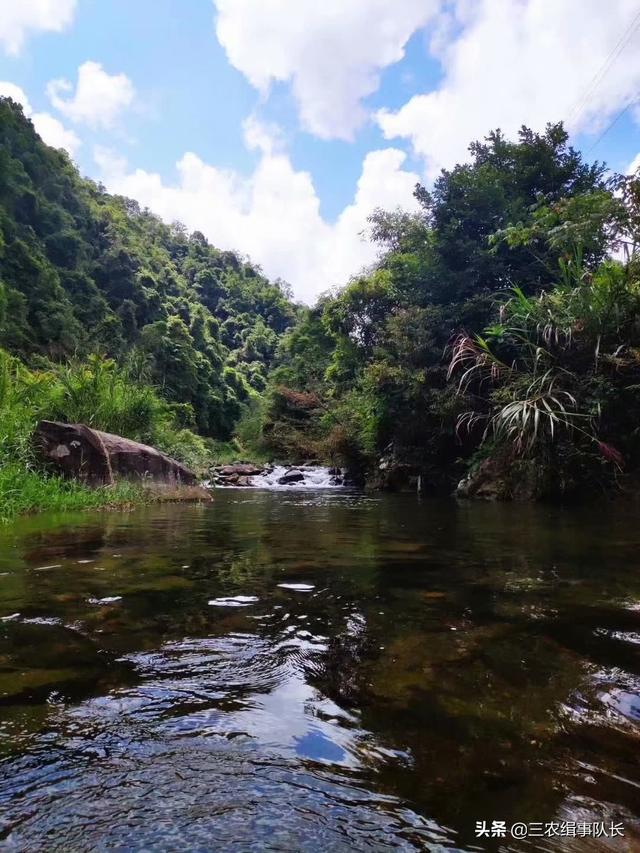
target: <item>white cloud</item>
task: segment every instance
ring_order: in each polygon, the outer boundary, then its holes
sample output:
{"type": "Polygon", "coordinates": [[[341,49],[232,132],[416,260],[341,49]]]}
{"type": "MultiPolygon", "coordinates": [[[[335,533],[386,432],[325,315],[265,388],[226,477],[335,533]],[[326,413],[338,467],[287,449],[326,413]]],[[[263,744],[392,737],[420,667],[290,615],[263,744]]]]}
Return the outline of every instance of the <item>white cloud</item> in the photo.
{"type": "Polygon", "coordinates": [[[441,166],[451,166],[467,157],[467,143],[498,127],[512,137],[523,123],[541,130],[546,122],[564,119],[570,131],[599,131],[623,106],[635,100],[640,88],[640,29],[629,28],[638,11],[636,0],[476,0],[458,0],[454,8],[457,19],[453,27],[449,11],[444,15],[430,48],[443,64],[444,80],[434,91],[414,96],[398,111],[381,110],[377,117],[386,138],[409,138],[416,153],[424,158],[429,176],[434,176],[441,166]],[[584,92],[623,38],[632,34],[620,56],[610,64],[599,83],[582,103],[584,92]]]}
{"type": "Polygon", "coordinates": [[[45,143],[53,147],[65,149],[72,158],[81,144],[80,140],[73,130],[68,129],[56,118],[45,112],[38,112],[30,115],[37,132],[45,143]]]}
{"type": "Polygon", "coordinates": [[[353,201],[342,212],[335,223],[329,223],[320,215],[320,204],[309,172],[295,171],[286,153],[279,152],[266,142],[269,132],[254,125],[251,132],[259,134],[262,142],[260,159],[253,174],[245,176],[208,165],[193,153],[186,153],[178,163],[178,182],[173,185],[166,184],[159,175],[141,170],[127,171],[121,158],[102,149],[96,151],[96,161],[102,171],[102,179],[111,191],[133,197],[167,221],[180,220],[190,229],[202,231],[217,246],[248,254],[261,265],[269,276],[283,278],[292,284],[297,297],[308,302],[333,285],[345,283],[350,277],[375,260],[377,248],[361,238],[368,216],[376,206],[415,208],[412,191],[419,176],[402,168],[406,155],[393,147],[366,154],[353,201]]]}
{"type": "Polygon", "coordinates": [[[319,137],[349,139],[367,116],[361,100],[377,90],[382,69],[402,59],[408,38],[434,15],[440,0],[294,0],[213,0],[218,11],[216,34],[231,63],[244,74],[252,85],[266,95],[273,82],[291,82],[293,93],[298,104],[303,127],[319,137]]]}
{"type": "Polygon", "coordinates": [[[30,116],[32,112],[31,106],[23,89],[15,84],[8,81],[0,81],[0,97],[7,97],[20,104],[23,108],[25,115],[30,116]]]}
{"type": "Polygon", "coordinates": [[[76,0],[6,0],[2,4],[0,16],[0,42],[8,54],[14,56],[19,54],[29,32],[46,31],[60,32],[71,24],[75,10],[76,0]]]}
{"type": "Polygon", "coordinates": [[[260,151],[266,154],[270,154],[283,149],[284,141],[282,132],[278,126],[274,124],[266,124],[258,119],[254,114],[243,121],[242,126],[245,144],[248,149],[260,151]]]}
{"type": "Polygon", "coordinates": [[[7,97],[22,105],[25,115],[31,119],[37,132],[45,143],[56,148],[63,148],[73,157],[81,143],[79,138],[73,131],[66,129],[58,119],[45,112],[33,112],[25,92],[18,86],[8,81],[0,81],[0,96],[7,97]]]}
{"type": "Polygon", "coordinates": [[[124,174],[127,168],[127,162],[126,158],[109,148],[99,145],[95,145],[93,153],[94,161],[98,167],[102,175],[117,176],[124,174]]]}
{"type": "Polygon", "coordinates": [[[634,159],[629,165],[626,170],[626,174],[630,175],[634,175],[640,168],[640,153],[638,153],[634,159]]]}
{"type": "Polygon", "coordinates": [[[74,93],[72,83],[65,79],[51,80],[47,86],[47,92],[54,107],[75,122],[85,123],[94,128],[112,128],[121,112],[133,103],[135,91],[130,79],[123,73],[111,75],[104,71],[100,63],[92,61],[86,61],[78,69],[78,78],[74,93]]]}

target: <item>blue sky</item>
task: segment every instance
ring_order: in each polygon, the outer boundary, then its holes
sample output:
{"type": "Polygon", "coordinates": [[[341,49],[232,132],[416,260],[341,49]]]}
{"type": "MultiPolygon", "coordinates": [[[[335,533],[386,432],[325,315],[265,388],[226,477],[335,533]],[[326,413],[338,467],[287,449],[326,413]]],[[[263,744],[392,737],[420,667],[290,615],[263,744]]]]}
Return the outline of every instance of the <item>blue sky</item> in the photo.
{"type": "Polygon", "coordinates": [[[361,239],[367,216],[374,207],[414,206],[411,190],[417,180],[429,183],[440,169],[465,159],[467,143],[497,126],[512,134],[524,122],[539,130],[549,120],[567,119],[574,143],[590,158],[605,159],[615,170],[626,171],[640,152],[637,98],[640,87],[640,18],[635,0],[429,0],[256,0],[0,0],[0,92],[21,100],[45,141],[68,149],[84,174],[104,181],[111,190],[133,196],[163,216],[202,230],[214,244],[250,255],[270,275],[288,280],[300,298],[310,301],[323,290],[342,283],[375,258],[375,248],[361,239]]]}

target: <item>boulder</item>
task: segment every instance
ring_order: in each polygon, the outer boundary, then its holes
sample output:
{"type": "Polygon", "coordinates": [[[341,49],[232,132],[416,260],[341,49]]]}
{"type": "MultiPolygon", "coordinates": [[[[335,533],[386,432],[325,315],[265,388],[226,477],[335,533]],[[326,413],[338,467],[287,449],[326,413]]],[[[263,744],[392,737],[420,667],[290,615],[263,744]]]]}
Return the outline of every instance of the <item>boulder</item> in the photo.
{"type": "Polygon", "coordinates": [[[95,430],[83,424],[68,424],[50,421],[41,421],[36,428],[34,439],[36,449],[44,461],[66,477],[79,480],[92,486],[111,485],[119,478],[144,480],[156,483],[193,485],[197,484],[197,477],[186,467],[152,447],[115,435],[95,430]]]}
{"type": "Polygon", "coordinates": [[[485,459],[458,483],[455,494],[459,498],[472,498],[490,501],[532,501],[551,496],[553,492],[545,476],[545,471],[532,460],[515,459],[512,453],[504,452],[485,459]]]}
{"type": "Polygon", "coordinates": [[[300,471],[294,470],[290,470],[278,479],[278,483],[282,485],[286,485],[295,483],[300,482],[304,480],[304,475],[300,471]]]}
{"type": "Polygon", "coordinates": [[[392,442],[384,450],[370,484],[376,489],[388,491],[418,491],[418,478],[421,471],[420,460],[420,454],[414,447],[396,447],[392,442]]]}
{"type": "Polygon", "coordinates": [[[242,462],[238,462],[228,465],[216,465],[210,470],[211,478],[216,485],[223,486],[240,486],[247,487],[252,485],[252,477],[263,474],[267,469],[252,463],[242,462]]]}
{"type": "Polygon", "coordinates": [[[241,463],[237,464],[220,466],[220,467],[216,469],[217,473],[225,477],[236,474],[240,476],[253,476],[262,474],[264,469],[262,467],[249,463],[241,463]]]}

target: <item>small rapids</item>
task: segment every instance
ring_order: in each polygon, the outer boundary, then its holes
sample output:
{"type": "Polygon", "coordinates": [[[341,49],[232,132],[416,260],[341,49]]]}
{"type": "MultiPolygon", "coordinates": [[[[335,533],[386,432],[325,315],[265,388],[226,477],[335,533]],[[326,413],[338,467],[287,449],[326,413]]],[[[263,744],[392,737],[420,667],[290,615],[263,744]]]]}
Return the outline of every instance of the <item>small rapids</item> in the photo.
{"type": "Polygon", "coordinates": [[[345,474],[341,469],[307,465],[294,466],[270,465],[262,468],[249,464],[239,463],[234,465],[218,466],[212,470],[212,477],[204,485],[210,488],[252,488],[264,490],[288,490],[293,489],[322,490],[329,489],[334,490],[343,488],[346,484],[345,474]]]}
{"type": "Polygon", "coordinates": [[[306,466],[294,467],[276,466],[264,473],[251,478],[251,486],[255,488],[270,489],[310,488],[315,489],[330,489],[341,488],[343,484],[342,477],[334,472],[338,469],[316,466],[306,466]],[[300,474],[302,479],[292,479],[296,474],[300,474]]]}

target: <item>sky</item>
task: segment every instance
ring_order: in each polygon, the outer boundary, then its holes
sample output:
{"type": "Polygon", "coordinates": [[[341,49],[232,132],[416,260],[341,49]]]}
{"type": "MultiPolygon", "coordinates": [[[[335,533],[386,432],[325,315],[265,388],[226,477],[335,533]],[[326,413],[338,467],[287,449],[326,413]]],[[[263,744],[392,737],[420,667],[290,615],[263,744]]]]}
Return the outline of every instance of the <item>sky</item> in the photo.
{"type": "Polygon", "coordinates": [[[626,172],[640,166],[640,0],[275,0],[0,0],[0,93],[20,101],[45,143],[66,149],[84,175],[103,182],[110,191],[133,197],[169,222],[177,220],[204,233],[214,245],[250,257],[268,276],[289,282],[297,298],[311,304],[320,293],[344,283],[376,259],[376,247],[366,240],[367,218],[374,208],[415,210],[413,189],[417,181],[429,186],[440,171],[468,159],[468,144],[498,127],[513,137],[522,123],[541,131],[547,122],[564,120],[573,142],[589,160],[604,160],[613,170],[626,172]]]}

